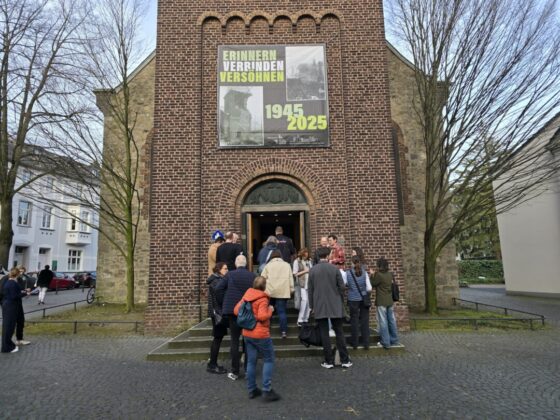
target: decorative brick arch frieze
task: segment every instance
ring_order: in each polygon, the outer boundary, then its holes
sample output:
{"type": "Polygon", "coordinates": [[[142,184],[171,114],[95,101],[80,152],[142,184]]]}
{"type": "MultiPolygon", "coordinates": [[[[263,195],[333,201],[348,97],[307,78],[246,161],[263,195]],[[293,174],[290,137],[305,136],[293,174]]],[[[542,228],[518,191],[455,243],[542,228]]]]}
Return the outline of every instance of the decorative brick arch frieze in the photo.
{"type": "Polygon", "coordinates": [[[229,22],[240,18],[250,34],[251,25],[255,20],[263,19],[267,21],[271,32],[276,21],[282,18],[286,18],[290,20],[295,31],[300,20],[311,17],[314,21],[319,31],[321,23],[325,18],[336,17],[342,24],[342,14],[336,10],[332,9],[326,9],[318,11],[314,11],[309,9],[305,9],[294,13],[284,10],[280,10],[273,14],[262,11],[256,11],[246,14],[240,11],[232,11],[223,16],[217,12],[206,12],[197,19],[197,24],[202,26],[207,22],[216,18],[220,23],[224,32],[229,22]]]}

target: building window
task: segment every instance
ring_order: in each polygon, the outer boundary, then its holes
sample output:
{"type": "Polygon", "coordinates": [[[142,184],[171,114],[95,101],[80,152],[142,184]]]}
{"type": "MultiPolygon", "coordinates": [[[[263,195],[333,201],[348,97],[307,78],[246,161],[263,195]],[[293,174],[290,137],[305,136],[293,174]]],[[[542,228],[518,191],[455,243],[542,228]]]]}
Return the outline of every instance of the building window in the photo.
{"type": "Polygon", "coordinates": [[[90,213],[86,211],[82,211],[81,216],[80,231],[89,233],[90,231],[90,225],[89,227],[90,219],[90,213]]]}
{"type": "Polygon", "coordinates": [[[47,177],[45,181],[45,187],[46,191],[53,191],[54,189],[54,178],[50,177],[47,177]]]}
{"type": "Polygon", "coordinates": [[[53,208],[46,206],[48,207],[44,207],[43,212],[42,219],[42,223],[41,227],[45,229],[51,229],[53,228],[52,217],[52,212],[53,208]]]}
{"type": "Polygon", "coordinates": [[[70,211],[69,227],[68,228],[69,231],[77,231],[78,229],[77,211],[76,209],[70,211]]]}
{"type": "Polygon", "coordinates": [[[30,181],[31,177],[31,173],[29,170],[25,169],[22,172],[21,178],[22,184],[28,183],[30,181]]]}
{"type": "Polygon", "coordinates": [[[81,261],[82,251],[80,250],[71,250],[73,249],[69,250],[68,259],[68,271],[80,271],[81,269],[81,261]]]}
{"type": "Polygon", "coordinates": [[[26,201],[20,201],[19,203],[18,214],[18,222],[17,220],[18,225],[23,226],[30,226],[31,220],[31,203],[26,201]]]}

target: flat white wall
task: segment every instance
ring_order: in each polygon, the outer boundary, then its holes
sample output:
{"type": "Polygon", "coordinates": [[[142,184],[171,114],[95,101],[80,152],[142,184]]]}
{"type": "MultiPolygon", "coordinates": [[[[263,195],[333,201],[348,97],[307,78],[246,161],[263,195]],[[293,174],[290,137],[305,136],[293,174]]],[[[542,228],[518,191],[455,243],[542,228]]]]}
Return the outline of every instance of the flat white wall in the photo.
{"type": "Polygon", "coordinates": [[[509,293],[560,296],[560,182],[556,180],[551,182],[549,191],[525,203],[506,213],[498,215],[498,222],[504,267],[506,290],[509,293]]]}

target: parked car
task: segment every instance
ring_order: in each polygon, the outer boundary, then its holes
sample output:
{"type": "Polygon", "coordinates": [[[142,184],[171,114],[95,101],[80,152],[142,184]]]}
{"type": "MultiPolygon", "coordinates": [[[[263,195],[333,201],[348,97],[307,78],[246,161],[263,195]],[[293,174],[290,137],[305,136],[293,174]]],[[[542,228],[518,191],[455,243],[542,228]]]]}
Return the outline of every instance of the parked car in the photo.
{"type": "Polygon", "coordinates": [[[90,272],[83,272],[74,274],[74,278],[78,286],[91,287],[95,285],[96,279],[96,273],[97,272],[94,271],[90,272]]]}
{"type": "Polygon", "coordinates": [[[36,282],[36,278],[32,276],[27,273],[24,274],[19,276],[17,280],[19,285],[24,289],[30,289],[32,290],[31,294],[34,295],[39,293],[39,291],[35,286],[36,282]]]}
{"type": "MultiPolygon", "coordinates": [[[[61,272],[53,271],[54,276],[50,283],[48,288],[49,290],[62,289],[72,289],[76,287],[76,284],[73,278],[68,276],[61,272]]],[[[38,272],[28,273],[28,274],[36,278],[37,278],[38,272]]]]}

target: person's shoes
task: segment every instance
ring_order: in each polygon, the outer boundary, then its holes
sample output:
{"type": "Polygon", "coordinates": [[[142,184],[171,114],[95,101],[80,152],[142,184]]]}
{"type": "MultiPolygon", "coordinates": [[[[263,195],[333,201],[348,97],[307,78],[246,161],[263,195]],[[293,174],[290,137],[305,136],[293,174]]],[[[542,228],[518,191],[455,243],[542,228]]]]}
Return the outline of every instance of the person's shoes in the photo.
{"type": "Polygon", "coordinates": [[[388,349],[391,347],[385,347],[381,342],[377,342],[379,343],[376,343],[375,347],[379,348],[383,348],[388,349]]]}
{"type": "Polygon", "coordinates": [[[232,380],[234,381],[238,379],[239,377],[238,375],[233,373],[234,372],[231,372],[227,374],[227,377],[232,380]]]}
{"type": "Polygon", "coordinates": [[[268,402],[276,401],[280,399],[280,397],[279,395],[275,393],[275,391],[271,389],[270,391],[264,391],[264,400],[268,402]]]}
{"type": "Polygon", "coordinates": [[[224,367],[220,366],[207,366],[207,372],[215,374],[223,374],[227,373],[227,371],[224,367]]]}
{"type": "Polygon", "coordinates": [[[334,364],[333,364],[326,362],[322,362],[321,365],[323,368],[330,369],[334,368],[334,364]]]}
{"type": "Polygon", "coordinates": [[[288,338],[287,333],[288,332],[282,332],[281,337],[283,338],[281,339],[286,339],[288,338]]]}
{"type": "Polygon", "coordinates": [[[249,392],[249,399],[253,399],[262,395],[262,391],[258,388],[255,388],[255,389],[249,392]]]}
{"type": "Polygon", "coordinates": [[[301,322],[297,322],[297,326],[300,327],[304,326],[303,325],[303,323],[301,322]]]}
{"type": "Polygon", "coordinates": [[[342,368],[350,368],[353,364],[350,360],[346,362],[341,364],[342,368]]]}
{"type": "Polygon", "coordinates": [[[394,348],[403,348],[404,346],[403,344],[397,343],[395,344],[391,344],[391,346],[389,347],[394,348]]]}
{"type": "Polygon", "coordinates": [[[329,337],[336,337],[335,331],[331,329],[330,331],[329,329],[329,337]]]}
{"type": "Polygon", "coordinates": [[[18,340],[17,342],[16,340],[16,345],[21,346],[23,346],[31,344],[31,342],[26,340],[18,340]]]}
{"type": "Polygon", "coordinates": [[[19,351],[19,347],[17,346],[11,351],[9,352],[11,353],[15,353],[19,351]]]}

